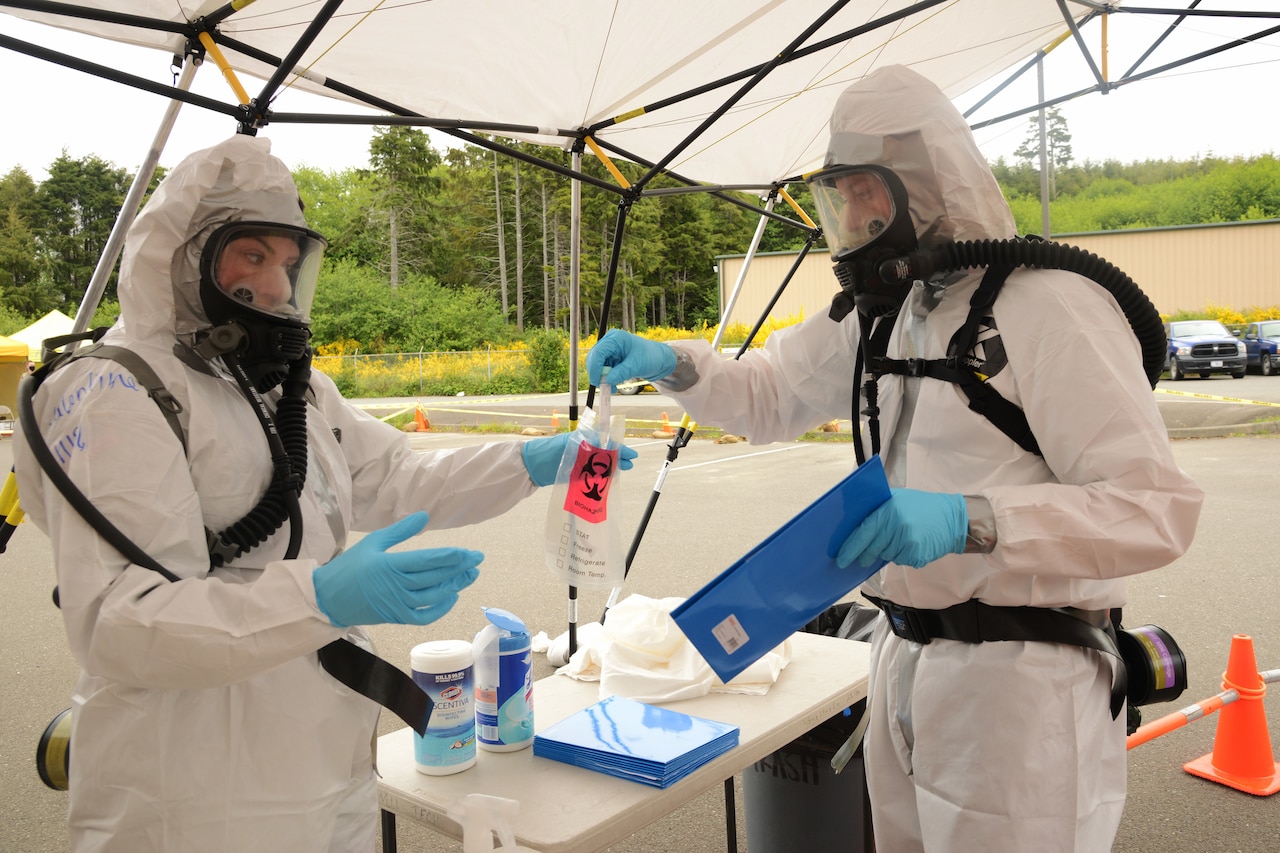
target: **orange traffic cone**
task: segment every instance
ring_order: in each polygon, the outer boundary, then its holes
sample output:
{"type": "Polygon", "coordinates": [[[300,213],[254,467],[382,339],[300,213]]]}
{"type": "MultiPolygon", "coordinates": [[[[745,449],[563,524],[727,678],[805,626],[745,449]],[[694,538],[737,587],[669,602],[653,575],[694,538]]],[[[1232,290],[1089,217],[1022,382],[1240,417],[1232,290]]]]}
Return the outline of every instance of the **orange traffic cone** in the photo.
{"type": "Polygon", "coordinates": [[[430,424],[426,417],[423,409],[420,407],[416,407],[415,416],[415,421],[418,431],[430,431],[430,424]]]}
{"type": "Polygon", "coordinates": [[[674,434],[674,430],[670,426],[667,412],[663,411],[661,415],[662,420],[661,431],[665,434],[669,435],[674,434]]]}
{"type": "Polygon", "coordinates": [[[1240,698],[1220,710],[1213,752],[1183,765],[1186,772],[1259,796],[1268,796],[1280,790],[1280,764],[1274,760],[1263,702],[1266,686],[1257,669],[1251,636],[1238,634],[1233,636],[1227,669],[1224,675],[1223,690],[1235,690],[1240,698]]]}
{"type": "Polygon", "coordinates": [[[554,429],[558,429],[560,426],[557,410],[553,410],[551,420],[551,427],[554,429]]]}

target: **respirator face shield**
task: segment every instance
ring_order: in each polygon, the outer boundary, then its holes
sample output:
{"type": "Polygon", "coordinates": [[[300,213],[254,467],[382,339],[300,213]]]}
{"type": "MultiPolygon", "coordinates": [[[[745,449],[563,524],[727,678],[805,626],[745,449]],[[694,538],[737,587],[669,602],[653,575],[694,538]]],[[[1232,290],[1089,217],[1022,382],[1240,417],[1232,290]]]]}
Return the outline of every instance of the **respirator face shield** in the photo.
{"type": "Polygon", "coordinates": [[[905,298],[910,283],[886,282],[879,273],[880,263],[915,250],[918,244],[905,188],[901,180],[892,170],[880,165],[837,166],[813,173],[806,180],[835,265],[835,273],[843,291],[832,308],[832,319],[841,320],[854,306],[871,317],[895,312],[905,298]]]}
{"type": "MultiPolygon", "coordinates": [[[[270,318],[308,323],[326,241],[317,233],[304,228],[259,222],[232,222],[217,229],[209,238],[201,254],[201,284],[209,284],[236,308],[246,308],[270,318]]],[[[221,300],[205,300],[205,309],[218,313],[216,306],[221,300]]]]}
{"type": "Polygon", "coordinates": [[[261,393],[281,383],[290,365],[308,354],[310,335],[309,321],[326,241],[318,233],[301,227],[264,222],[238,221],[219,226],[206,241],[200,260],[200,301],[212,326],[196,350],[206,357],[234,356],[261,393]]]}
{"type": "Polygon", "coordinates": [[[809,178],[808,186],[833,259],[863,249],[886,232],[897,213],[893,195],[883,176],[876,171],[864,166],[842,166],[816,173],[809,178]]]}

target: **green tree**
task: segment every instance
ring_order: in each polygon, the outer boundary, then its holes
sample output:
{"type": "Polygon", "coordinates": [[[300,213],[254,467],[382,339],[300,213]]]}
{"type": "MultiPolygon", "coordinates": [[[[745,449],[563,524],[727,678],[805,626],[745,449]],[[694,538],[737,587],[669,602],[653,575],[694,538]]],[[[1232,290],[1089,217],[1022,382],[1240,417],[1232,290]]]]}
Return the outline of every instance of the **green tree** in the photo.
{"type": "Polygon", "coordinates": [[[382,252],[378,234],[371,229],[367,213],[374,204],[374,188],[368,171],[353,169],[331,172],[304,167],[294,171],[293,176],[304,204],[308,225],[328,240],[325,257],[332,260],[347,259],[360,264],[376,266],[382,252]]]}
{"type": "Polygon", "coordinates": [[[424,131],[412,127],[393,126],[376,129],[370,144],[371,181],[373,192],[371,215],[381,227],[386,251],[381,266],[388,272],[392,289],[398,287],[402,270],[419,273],[428,272],[429,243],[435,238],[434,216],[429,202],[439,189],[439,180],[432,173],[441,160],[424,131]]]}
{"type": "MultiPolygon", "coordinates": [[[[63,301],[78,301],[85,293],[95,267],[121,209],[130,183],[128,172],[92,155],[77,159],[70,158],[64,151],[49,167],[49,177],[39,185],[36,196],[42,216],[38,234],[42,250],[47,253],[49,272],[54,290],[63,301]]],[[[104,291],[108,298],[114,298],[117,275],[113,272],[104,291]]]]}
{"type": "Polygon", "coordinates": [[[413,276],[404,283],[396,294],[397,309],[403,319],[401,328],[392,340],[398,351],[461,351],[482,349],[489,344],[505,344],[513,339],[513,327],[503,315],[499,304],[490,294],[478,288],[445,289],[428,276],[413,276]]]}
{"type": "Polygon", "coordinates": [[[374,268],[358,265],[346,259],[327,263],[322,271],[312,312],[312,328],[316,346],[343,341],[356,341],[365,352],[403,352],[469,350],[481,348],[488,343],[506,343],[512,335],[495,300],[478,288],[446,289],[427,276],[408,276],[394,292],[383,274],[374,268]]]}
{"type": "Polygon", "coordinates": [[[0,334],[10,335],[26,327],[37,318],[22,313],[5,304],[0,304],[0,334]]]}
{"type": "Polygon", "coordinates": [[[0,304],[5,304],[23,313],[37,316],[55,305],[58,297],[47,290],[40,278],[40,259],[37,232],[41,219],[41,213],[37,197],[37,185],[22,167],[16,167],[0,179],[0,304]]]}
{"type": "MultiPolygon", "coordinates": [[[[1062,192],[1052,202],[1052,215],[1056,233],[1100,231],[1147,227],[1160,227],[1271,218],[1280,218],[1280,162],[1272,154],[1250,159],[1168,162],[1146,161],[1128,164],[1113,162],[1072,167],[1074,189],[1062,192]]],[[[1001,182],[1021,234],[1039,230],[1039,198],[1022,194],[1001,182]]]]}
{"type": "MultiPolygon", "coordinates": [[[[1065,118],[1057,107],[1050,107],[1045,112],[1046,131],[1045,137],[1048,159],[1051,165],[1058,168],[1065,168],[1072,160],[1071,136],[1065,118]]],[[[1015,151],[1015,156],[1021,160],[1034,164],[1039,162],[1040,152],[1039,116],[1032,116],[1029,120],[1029,126],[1027,134],[1020,146],[1015,151]]]]}
{"type": "Polygon", "coordinates": [[[436,238],[431,245],[432,267],[438,281],[449,288],[474,286],[497,291],[499,281],[494,212],[493,174],[490,153],[476,146],[448,149],[445,155],[445,166],[439,170],[440,190],[436,199],[436,238]]]}
{"type": "MultiPolygon", "coordinates": [[[[1071,139],[1066,120],[1057,107],[1050,107],[1045,112],[1045,145],[1047,157],[1049,198],[1057,196],[1056,183],[1056,174],[1069,165],[1072,159],[1071,139]]],[[[1041,141],[1038,116],[1032,116],[1029,120],[1029,127],[1026,138],[1015,152],[1015,156],[1035,168],[1040,164],[1041,141]]]]}
{"type": "Polygon", "coordinates": [[[37,316],[50,310],[58,303],[60,297],[48,287],[48,278],[40,276],[39,259],[35,251],[37,243],[36,235],[19,214],[16,205],[6,209],[0,208],[0,303],[27,315],[37,316]]]}

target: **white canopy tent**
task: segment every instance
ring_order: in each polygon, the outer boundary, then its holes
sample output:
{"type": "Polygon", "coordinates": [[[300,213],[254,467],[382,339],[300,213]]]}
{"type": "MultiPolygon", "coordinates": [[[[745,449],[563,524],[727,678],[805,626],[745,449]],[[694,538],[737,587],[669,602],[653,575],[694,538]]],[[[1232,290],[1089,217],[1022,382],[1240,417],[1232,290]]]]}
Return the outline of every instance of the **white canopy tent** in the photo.
{"type": "MultiPolygon", "coordinates": [[[[1093,15],[1093,3],[995,0],[853,0],[832,5],[828,0],[710,0],[698,3],[573,0],[495,0],[482,5],[455,0],[419,4],[358,0],[294,3],[284,0],[257,0],[236,11],[215,3],[85,0],[57,7],[78,10],[83,19],[41,10],[45,3],[4,1],[0,8],[30,19],[182,55],[203,30],[235,69],[263,80],[283,76],[254,95],[256,120],[283,122],[317,119],[268,113],[278,85],[287,85],[432,119],[432,126],[499,133],[550,144],[568,143],[588,131],[596,140],[653,163],[671,157],[670,169],[706,182],[763,184],[814,169],[824,155],[826,122],[838,93],[876,65],[908,63],[952,94],[962,92],[1026,57],[1065,32],[1064,8],[1074,21],[1093,15]],[[671,155],[706,123],[711,124],[693,143],[671,155]],[[777,62],[754,86],[752,74],[777,62]]],[[[238,118],[241,109],[229,91],[227,100],[215,108],[238,118]]]]}
{"type": "MultiPolygon", "coordinates": [[[[115,71],[86,56],[67,56],[7,35],[0,14],[0,46],[211,110],[250,132],[274,124],[404,124],[435,128],[463,140],[527,159],[489,136],[521,139],[627,159],[652,168],[634,187],[622,188],[570,171],[583,182],[636,199],[660,170],[686,183],[756,191],[760,196],[821,165],[831,107],[841,91],[875,67],[908,63],[955,97],[1023,62],[1012,77],[1032,69],[1035,58],[1063,43],[1073,44],[1093,77],[1092,85],[1039,100],[1051,104],[1096,91],[1108,91],[1280,32],[1280,13],[1248,0],[1235,0],[1244,10],[1227,9],[1231,0],[1190,0],[1183,10],[1077,0],[712,0],[696,3],[655,0],[492,0],[481,7],[463,0],[420,3],[391,0],[258,0],[221,4],[212,0],[0,0],[0,12],[114,41],[156,48],[159,57],[188,57],[182,81],[172,86],[115,71]],[[1147,16],[1163,26],[1140,59],[1119,76],[1107,74],[1106,20],[1119,15],[1147,16]],[[1168,33],[1210,17],[1233,17],[1258,23],[1249,33],[1194,56],[1161,56],[1160,49],[1168,33]],[[336,98],[332,114],[274,112],[273,101],[288,86],[336,98]],[[220,100],[188,91],[195,62],[215,61],[232,84],[220,100]],[[1079,27],[1100,20],[1103,37],[1087,43],[1079,27]],[[341,101],[362,105],[360,114],[341,112],[341,101]]],[[[999,121],[1036,110],[1033,104],[976,123],[999,121]]],[[[98,297],[92,285],[82,308],[91,314],[98,297]]]]}
{"type": "MultiPolygon", "coordinates": [[[[403,124],[437,129],[460,139],[573,177],[576,203],[583,184],[617,194],[620,205],[602,313],[606,321],[628,209],[638,198],[674,191],[648,187],[660,172],[701,191],[744,190],[768,199],[757,211],[817,234],[817,228],[773,211],[775,192],[822,164],[832,106],[846,87],[881,65],[908,64],[955,97],[1007,70],[1011,79],[1037,67],[1037,60],[1060,45],[1074,44],[1094,80],[1089,86],[1048,98],[1041,89],[1035,102],[985,121],[1004,121],[1080,95],[1114,89],[1280,32],[1274,3],[1234,12],[1220,2],[1191,0],[1180,10],[1078,0],[492,0],[481,5],[463,0],[240,0],[222,5],[214,0],[0,0],[0,12],[188,58],[180,81],[171,86],[119,72],[85,57],[62,54],[7,35],[0,15],[0,46],[173,99],[75,320],[77,332],[86,328],[120,248],[131,211],[135,211],[181,103],[227,115],[245,133],[274,124],[403,124]],[[1114,15],[1145,15],[1167,23],[1141,58],[1116,78],[1107,72],[1105,22],[1114,15]],[[1207,16],[1233,16],[1258,23],[1256,29],[1202,53],[1155,59],[1169,31],[1207,16]],[[582,173],[580,157],[589,149],[599,157],[628,159],[649,170],[635,185],[610,184],[582,173]],[[285,113],[272,110],[274,98],[289,86],[337,98],[334,113],[285,113]],[[231,84],[223,100],[189,92],[193,69],[206,60],[217,63],[231,84]],[[537,160],[491,137],[563,146],[574,153],[572,169],[537,160]],[[1105,37],[1090,47],[1079,28],[1097,18],[1105,37]],[[240,72],[263,81],[254,93],[239,87],[240,72]],[[341,101],[367,108],[358,114],[339,111],[341,101]]],[[[577,419],[576,376],[570,380],[570,420],[577,419]]],[[[576,263],[571,263],[570,303],[577,306],[576,263]]],[[[575,611],[571,607],[570,648],[574,648],[575,611]]]]}
{"type": "MultiPolygon", "coordinates": [[[[1032,69],[1035,58],[1063,43],[1073,43],[1094,77],[1093,85],[1040,100],[1051,104],[1094,91],[1107,91],[1279,32],[1280,11],[1228,10],[1222,2],[1191,0],[1184,10],[1074,0],[708,0],[696,3],[656,0],[493,0],[481,6],[460,0],[419,3],[382,0],[254,0],[232,3],[147,0],[0,0],[0,12],[107,39],[155,48],[159,54],[218,63],[231,84],[222,100],[188,92],[192,62],[178,85],[166,85],[109,69],[87,56],[66,56],[4,34],[0,15],[0,46],[225,114],[244,131],[282,124],[406,124],[434,128],[469,142],[528,159],[488,136],[516,138],[617,157],[652,168],[634,187],[622,188],[572,172],[581,181],[637,199],[662,169],[683,182],[756,191],[760,196],[821,165],[832,105],[845,87],[879,65],[908,63],[954,97],[1023,62],[1013,77],[1032,69]],[[1210,16],[1257,20],[1256,31],[1198,55],[1155,58],[1168,33],[1210,16]],[[1143,57],[1117,78],[1106,71],[1106,19],[1120,15],[1144,15],[1166,24],[1143,57]],[[275,112],[272,101],[287,86],[334,97],[336,110],[322,114],[275,112]],[[1102,22],[1102,38],[1088,44],[1079,27],[1097,18],[1102,22]],[[367,108],[358,114],[340,112],[342,100],[367,108]]],[[[998,121],[1032,112],[1042,104],[1036,103],[984,121],[998,121]]]]}
{"type": "Polygon", "coordinates": [[[29,360],[37,363],[41,361],[41,351],[42,341],[49,338],[72,333],[74,323],[73,318],[69,317],[61,311],[54,309],[26,327],[7,336],[13,340],[19,341],[27,345],[29,349],[29,360]]]}

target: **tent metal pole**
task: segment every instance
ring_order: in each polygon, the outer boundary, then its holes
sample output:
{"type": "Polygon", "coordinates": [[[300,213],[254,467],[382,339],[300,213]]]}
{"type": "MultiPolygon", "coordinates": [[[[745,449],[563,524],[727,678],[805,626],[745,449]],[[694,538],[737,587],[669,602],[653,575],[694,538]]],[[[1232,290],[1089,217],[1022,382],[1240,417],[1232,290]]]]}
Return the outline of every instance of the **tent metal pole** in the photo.
{"type": "MultiPolygon", "coordinates": [[[[600,321],[598,327],[597,340],[603,337],[609,326],[609,318],[611,311],[611,306],[620,260],[621,249],[627,218],[634,199],[630,195],[622,197],[619,202],[604,295],[602,301],[600,321]]],[[[594,406],[595,386],[589,385],[587,393],[587,408],[594,406]]]]}
{"type": "Polygon", "coordinates": [[[735,360],[741,357],[749,348],[751,343],[767,319],[785,289],[801,267],[808,253],[821,236],[820,232],[815,231],[810,233],[804,245],[798,253],[795,260],[772,297],[762,310],[755,324],[748,334],[735,356],[735,360]]]}
{"type": "MultiPolygon", "coordinates": [[[[649,499],[631,543],[624,566],[624,580],[628,576],[635,557],[662,492],[666,477],[678,457],[680,450],[687,445],[697,427],[686,414],[668,447],[667,455],[650,494],[649,499]]],[[[762,310],[754,326],[735,355],[735,360],[741,357],[747,350],[785,289],[803,264],[805,258],[812,247],[821,238],[821,230],[811,231],[792,265],[766,306],[762,310]]],[[[612,588],[600,620],[602,624],[607,620],[608,612],[617,602],[622,592],[622,585],[612,588]]]]}
{"type": "MultiPolygon", "coordinates": [[[[570,264],[569,275],[569,343],[570,351],[569,374],[569,421],[576,424],[578,417],[578,359],[581,337],[580,308],[580,261],[581,257],[582,185],[578,179],[572,179],[571,184],[570,264]]],[[[582,149],[576,146],[572,153],[572,167],[574,172],[580,172],[582,164],[582,149]]]]}
{"type": "MultiPolygon", "coordinates": [[[[77,334],[86,330],[97,308],[111,273],[122,250],[126,233],[136,216],[159,161],[160,156],[171,132],[182,104],[181,100],[171,99],[149,149],[132,182],[75,316],[72,331],[77,334]]],[[[177,86],[182,91],[188,91],[200,63],[190,57],[183,67],[177,86]]]]}
{"type": "MultiPolygon", "coordinates": [[[[1050,186],[1048,168],[1046,113],[1045,107],[1041,107],[1038,113],[1040,180],[1042,235],[1046,240],[1050,239],[1050,186]]],[[[1036,66],[1037,72],[1038,100],[1043,103],[1045,96],[1044,52],[1040,53],[1036,66]]]]}
{"type": "Polygon", "coordinates": [[[850,0],[837,0],[785,47],[770,61],[762,65],[750,79],[704,119],[699,124],[689,135],[672,149],[635,183],[637,187],[643,188],[682,152],[698,138],[779,65],[783,63],[803,46],[805,42],[843,8],[850,0]]]}
{"type": "Polygon", "coordinates": [[[180,100],[208,110],[235,118],[239,115],[239,107],[223,103],[212,98],[182,90],[177,87],[156,83],[148,79],[110,68],[106,66],[16,39],[0,33],[0,48],[7,49],[70,69],[90,74],[99,78],[172,99],[180,100]]]}
{"type": "MultiPolygon", "coordinates": [[[[718,350],[722,341],[724,331],[745,281],[746,276],[752,261],[757,251],[768,221],[768,216],[762,215],[759,221],[733,289],[721,315],[720,322],[713,337],[712,346],[713,350],[718,350]]],[[[766,213],[772,212],[777,200],[776,192],[769,194],[765,208],[766,213]]]]}
{"type": "Polygon", "coordinates": [[[344,0],[327,0],[323,7],[317,12],[304,31],[264,85],[257,100],[259,114],[252,116],[256,121],[267,109],[269,104],[286,77],[296,65],[342,4],[344,0]]]}
{"type": "MultiPolygon", "coordinates": [[[[585,134],[594,136],[600,131],[640,115],[648,115],[660,109],[674,105],[756,75],[767,66],[763,64],[750,67],[670,97],[650,103],[639,109],[634,109],[598,122],[585,129],[585,134]]],[[[795,50],[778,64],[787,64],[834,46],[839,45],[930,8],[951,1],[947,0],[923,0],[813,44],[795,50]]]]}
{"type": "MultiPolygon", "coordinates": [[[[1044,57],[1072,35],[1068,30],[1040,50],[1030,59],[991,91],[962,114],[966,119],[1033,67],[1037,66],[1043,61],[1044,57]]],[[[1043,105],[1044,95],[1042,91],[1038,99],[1043,105]]],[[[1092,18],[1086,18],[1081,24],[1085,23],[1092,18]]]]}
{"type": "MultiPolygon", "coordinates": [[[[1092,54],[1085,43],[1075,19],[1066,5],[1066,0],[1057,0],[1057,4],[1071,33],[1097,84],[1098,91],[1104,94],[1112,88],[1099,69],[1092,54]]],[[[1042,92],[1039,100],[1044,101],[1042,92]]]]}
{"type": "MultiPolygon", "coordinates": [[[[571,182],[570,280],[569,284],[570,390],[569,419],[571,429],[575,429],[578,417],[578,356],[580,337],[580,276],[582,208],[581,199],[581,182],[575,178],[571,182]]],[[[568,589],[568,653],[571,657],[577,649],[578,602],[576,586],[570,585],[568,589]]],[[[572,165],[574,173],[581,173],[582,163],[582,143],[572,149],[572,165]]]]}
{"type": "MultiPolygon", "coordinates": [[[[691,188],[704,190],[717,199],[750,211],[759,216],[762,212],[759,207],[745,200],[719,191],[719,187],[703,186],[692,179],[666,169],[663,173],[668,177],[686,184],[691,188]]],[[[653,163],[605,140],[597,139],[596,142],[600,147],[648,169],[653,163]]],[[[816,227],[809,224],[802,224],[781,214],[775,212],[767,214],[770,218],[793,227],[811,230],[816,227]]],[[[659,189],[647,189],[641,194],[645,196],[662,194],[659,189]]],[[[791,182],[792,178],[779,182],[775,182],[774,186],[791,182]]]]}

